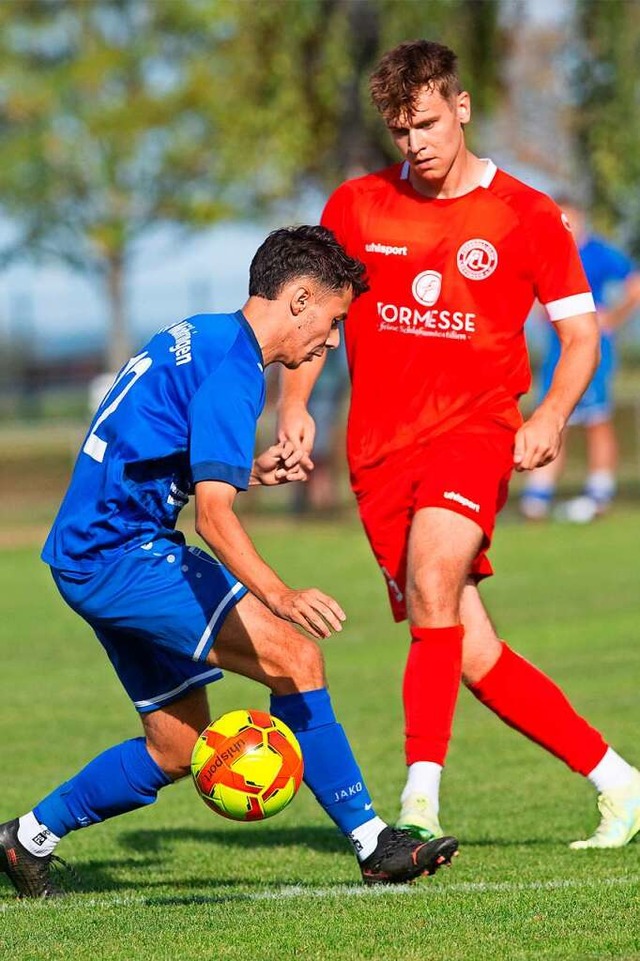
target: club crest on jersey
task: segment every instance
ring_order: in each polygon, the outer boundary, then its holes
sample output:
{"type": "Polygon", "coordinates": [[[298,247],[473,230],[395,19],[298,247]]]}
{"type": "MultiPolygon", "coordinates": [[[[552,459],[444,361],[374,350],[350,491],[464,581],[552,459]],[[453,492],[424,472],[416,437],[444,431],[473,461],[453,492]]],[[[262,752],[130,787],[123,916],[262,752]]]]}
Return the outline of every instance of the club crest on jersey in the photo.
{"type": "Polygon", "coordinates": [[[412,285],[412,293],[415,299],[421,304],[425,306],[433,306],[438,299],[441,291],[442,283],[442,276],[438,271],[432,270],[427,270],[418,274],[414,279],[412,285]]]}
{"type": "Polygon", "coordinates": [[[485,279],[493,273],[498,263],[498,255],[494,245],[483,239],[475,238],[462,244],[457,253],[457,265],[459,270],[466,278],[477,281],[485,279]]]}

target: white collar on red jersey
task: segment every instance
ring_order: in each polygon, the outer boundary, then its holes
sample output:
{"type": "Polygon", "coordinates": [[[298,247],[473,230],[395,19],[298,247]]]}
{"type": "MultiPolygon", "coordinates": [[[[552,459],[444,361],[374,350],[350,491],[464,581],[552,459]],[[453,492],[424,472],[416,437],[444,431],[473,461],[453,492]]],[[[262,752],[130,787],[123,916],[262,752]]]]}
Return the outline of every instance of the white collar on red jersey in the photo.
{"type": "MultiPolygon", "coordinates": [[[[479,187],[488,188],[491,184],[497,172],[497,168],[494,162],[488,158],[480,158],[486,165],[483,175],[478,185],[479,187]]],[[[400,180],[409,180],[410,165],[408,161],[405,161],[402,165],[400,171],[400,180]]]]}

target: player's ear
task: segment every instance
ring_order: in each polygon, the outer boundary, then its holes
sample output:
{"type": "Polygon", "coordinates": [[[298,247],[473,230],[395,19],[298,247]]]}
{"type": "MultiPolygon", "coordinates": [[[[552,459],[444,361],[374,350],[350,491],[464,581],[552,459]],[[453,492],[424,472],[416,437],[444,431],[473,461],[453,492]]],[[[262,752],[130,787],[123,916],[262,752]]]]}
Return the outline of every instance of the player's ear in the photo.
{"type": "Polygon", "coordinates": [[[457,118],[462,125],[467,124],[471,118],[471,107],[470,96],[467,91],[462,91],[456,98],[456,102],[455,106],[457,118]]]}
{"type": "Polygon", "coordinates": [[[308,286],[300,284],[293,289],[290,302],[291,311],[295,317],[300,314],[309,304],[311,297],[311,292],[308,286]]]}

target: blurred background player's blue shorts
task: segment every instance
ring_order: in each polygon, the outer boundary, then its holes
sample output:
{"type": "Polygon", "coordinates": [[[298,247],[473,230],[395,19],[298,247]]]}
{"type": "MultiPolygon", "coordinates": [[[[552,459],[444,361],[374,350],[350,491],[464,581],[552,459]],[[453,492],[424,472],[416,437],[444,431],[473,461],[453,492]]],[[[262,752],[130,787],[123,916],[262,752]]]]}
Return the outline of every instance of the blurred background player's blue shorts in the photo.
{"type": "MultiPolygon", "coordinates": [[[[601,339],[601,360],[592,379],[568,421],[568,426],[589,426],[608,421],[613,415],[613,381],[616,368],[615,346],[611,337],[604,335],[601,339]]],[[[540,401],[546,396],[550,388],[560,351],[556,352],[551,350],[545,358],[540,373],[540,401]]]]}
{"type": "Polygon", "coordinates": [[[331,457],[334,445],[336,429],[339,425],[341,408],[349,389],[349,376],[344,339],[341,339],[338,348],[327,352],[323,369],[310,397],[309,411],[315,422],[316,430],[312,458],[316,460],[326,460],[331,457]]]}
{"type": "Polygon", "coordinates": [[[52,570],[54,580],[66,602],[90,624],[106,651],[120,680],[139,713],[146,713],[168,705],[188,692],[222,677],[221,669],[206,666],[205,659],[228,613],[248,591],[219,561],[200,549],[162,539],[135,549],[89,575],[52,570]]]}

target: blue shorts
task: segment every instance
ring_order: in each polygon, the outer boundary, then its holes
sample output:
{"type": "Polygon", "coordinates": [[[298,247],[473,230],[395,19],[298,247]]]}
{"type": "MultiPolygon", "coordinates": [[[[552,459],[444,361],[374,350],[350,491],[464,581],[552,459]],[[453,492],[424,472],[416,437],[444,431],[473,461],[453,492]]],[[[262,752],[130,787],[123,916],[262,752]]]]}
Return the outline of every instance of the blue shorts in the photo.
{"type": "MultiPolygon", "coordinates": [[[[613,382],[616,364],[614,348],[611,338],[602,336],[601,341],[601,360],[589,384],[568,421],[569,426],[589,426],[604,422],[610,419],[613,413],[613,382]]],[[[553,351],[545,358],[541,370],[540,401],[545,397],[550,388],[559,352],[553,351]]]]}
{"type": "Polygon", "coordinates": [[[613,411],[612,388],[612,376],[598,370],[574,410],[568,421],[568,426],[591,426],[611,419],[613,411]]]}
{"type": "Polygon", "coordinates": [[[151,712],[178,700],[191,690],[222,678],[222,670],[206,665],[206,658],[228,613],[248,591],[219,561],[200,549],[162,539],[134,550],[90,574],[52,570],[54,580],[65,601],[90,624],[105,649],[120,680],[139,713],[151,712]]]}

